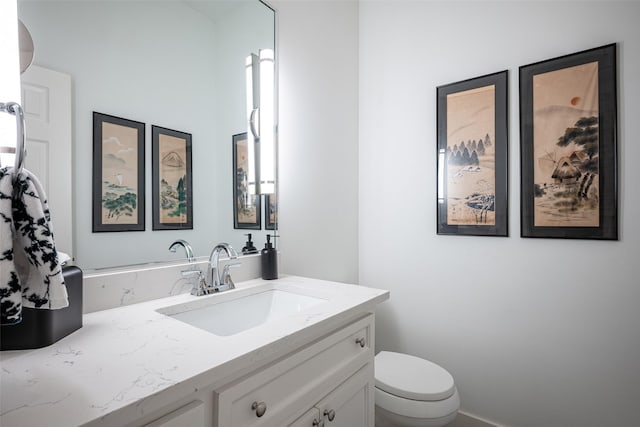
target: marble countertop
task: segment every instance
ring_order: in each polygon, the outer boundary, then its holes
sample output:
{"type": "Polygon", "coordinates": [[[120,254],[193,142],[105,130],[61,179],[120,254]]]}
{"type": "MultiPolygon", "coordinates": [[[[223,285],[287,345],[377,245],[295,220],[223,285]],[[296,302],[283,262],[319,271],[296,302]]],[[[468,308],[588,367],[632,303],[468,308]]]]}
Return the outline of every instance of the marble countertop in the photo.
{"type": "Polygon", "coordinates": [[[237,284],[237,289],[210,296],[196,297],[186,294],[96,312],[84,315],[82,328],[50,346],[36,350],[6,351],[0,353],[0,426],[7,427],[35,425],[60,426],[108,426],[116,419],[132,421],[212,384],[221,386],[236,377],[248,373],[260,364],[267,363],[296,349],[303,343],[316,338],[365,312],[373,311],[375,305],[389,298],[389,291],[293,276],[286,276],[274,281],[252,280],[237,284]],[[242,294],[254,292],[258,287],[277,288],[319,297],[329,300],[295,314],[273,320],[234,336],[217,336],[157,312],[156,310],[182,303],[201,304],[203,298],[233,299],[242,294]]]}

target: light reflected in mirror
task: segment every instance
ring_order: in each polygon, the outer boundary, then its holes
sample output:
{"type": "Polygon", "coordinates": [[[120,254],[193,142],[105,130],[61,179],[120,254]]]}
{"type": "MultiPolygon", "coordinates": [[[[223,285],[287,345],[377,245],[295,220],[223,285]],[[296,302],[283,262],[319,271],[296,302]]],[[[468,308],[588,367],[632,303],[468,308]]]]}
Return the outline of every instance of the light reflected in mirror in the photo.
{"type": "MultiPolygon", "coordinates": [[[[37,141],[28,141],[27,167],[41,173],[51,204],[53,226],[56,233],[56,217],[61,223],[70,218],[73,240],[58,249],[64,252],[72,252],[78,265],[85,270],[143,263],[184,259],[184,254],[168,252],[169,245],[178,238],[190,242],[196,257],[207,256],[216,243],[227,241],[239,251],[245,244],[247,230],[234,229],[232,190],[232,136],[246,131],[245,59],[248,54],[266,48],[275,49],[275,12],[259,0],[155,1],[98,1],[18,0],[18,15],[30,31],[35,49],[33,64],[22,77],[27,76],[35,68],[69,75],[71,82],[71,157],[47,166],[37,152],[56,152],[52,143],[44,150],[38,150],[37,141]],[[145,123],[145,232],[92,233],[92,115],[94,111],[145,123]],[[193,164],[193,230],[152,231],[151,125],[192,134],[193,164]],[[73,181],[70,189],[56,184],[56,168],[72,168],[73,181]],[[66,195],[71,200],[54,211],[55,199],[66,195]]],[[[23,101],[27,115],[52,92],[25,93],[23,87],[23,101]]],[[[260,250],[266,241],[265,216],[262,212],[262,231],[250,230],[256,247],[260,250]]]]}
{"type": "Polygon", "coordinates": [[[34,52],[34,48],[33,41],[29,32],[23,22],[19,20],[18,25],[19,54],[20,66],[20,72],[23,73],[31,64],[33,60],[34,52]]]}

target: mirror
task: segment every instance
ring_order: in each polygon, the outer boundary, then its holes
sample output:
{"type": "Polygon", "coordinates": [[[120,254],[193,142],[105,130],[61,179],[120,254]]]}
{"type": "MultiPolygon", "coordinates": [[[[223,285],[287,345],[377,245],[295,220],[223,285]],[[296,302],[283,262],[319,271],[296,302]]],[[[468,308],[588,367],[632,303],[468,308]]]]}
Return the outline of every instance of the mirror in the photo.
{"type": "MultiPolygon", "coordinates": [[[[73,248],[76,264],[85,270],[153,262],[176,261],[185,259],[184,251],[168,252],[169,245],[179,238],[191,243],[195,256],[207,256],[216,243],[226,241],[240,252],[246,240],[245,233],[252,233],[255,247],[263,248],[266,234],[275,232],[265,230],[264,199],[261,214],[262,231],[234,229],[232,190],[232,135],[246,132],[245,58],[249,54],[265,48],[275,49],[275,11],[259,0],[108,1],[92,0],[59,1],[55,0],[18,0],[18,14],[32,35],[34,47],[33,65],[68,74],[71,79],[72,158],[69,163],[73,173],[72,204],[68,211],[73,213],[73,248]],[[145,123],[145,231],[92,233],[92,115],[94,111],[145,123]],[[192,135],[193,207],[193,230],[152,230],[152,194],[151,125],[172,129],[192,135]]],[[[57,216],[66,214],[51,210],[55,234],[57,216]]],[[[56,186],[54,174],[48,186],[56,186]]]]}

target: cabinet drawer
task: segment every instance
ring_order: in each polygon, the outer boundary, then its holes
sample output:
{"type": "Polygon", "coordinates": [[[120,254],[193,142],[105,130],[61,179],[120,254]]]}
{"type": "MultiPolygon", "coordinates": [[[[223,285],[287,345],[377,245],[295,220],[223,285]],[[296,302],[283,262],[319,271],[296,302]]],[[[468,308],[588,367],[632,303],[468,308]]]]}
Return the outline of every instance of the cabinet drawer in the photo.
{"type": "Polygon", "coordinates": [[[373,358],[373,350],[370,345],[373,337],[373,316],[370,315],[349,325],[280,361],[244,379],[216,392],[218,413],[217,418],[217,427],[282,426],[285,419],[302,414],[303,410],[312,406],[317,400],[319,394],[344,380],[346,376],[356,371],[373,358]]]}

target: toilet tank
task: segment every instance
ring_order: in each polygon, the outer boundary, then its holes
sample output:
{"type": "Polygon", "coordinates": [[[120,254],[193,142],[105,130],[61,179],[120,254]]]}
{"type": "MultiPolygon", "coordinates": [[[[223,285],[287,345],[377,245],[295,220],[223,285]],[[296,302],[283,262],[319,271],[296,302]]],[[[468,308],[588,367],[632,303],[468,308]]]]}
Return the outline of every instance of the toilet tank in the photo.
{"type": "Polygon", "coordinates": [[[82,327],[82,312],[83,292],[82,285],[83,281],[81,269],[75,266],[63,267],[62,271],[69,299],[69,306],[62,309],[51,310],[22,307],[22,321],[14,325],[0,325],[0,350],[17,350],[41,348],[50,345],[82,327]]]}

